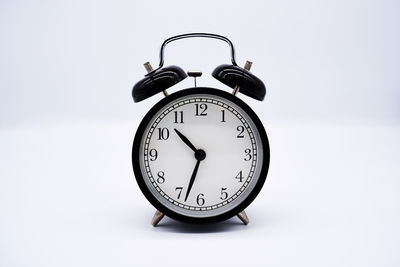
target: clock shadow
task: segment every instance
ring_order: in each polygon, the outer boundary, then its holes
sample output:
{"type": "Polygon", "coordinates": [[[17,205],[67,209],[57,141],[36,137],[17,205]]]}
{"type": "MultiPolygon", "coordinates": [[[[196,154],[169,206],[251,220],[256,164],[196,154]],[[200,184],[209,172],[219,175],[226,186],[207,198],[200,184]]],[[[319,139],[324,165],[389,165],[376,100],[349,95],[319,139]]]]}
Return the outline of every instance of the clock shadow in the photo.
{"type": "Polygon", "coordinates": [[[174,220],[168,217],[164,217],[162,221],[156,226],[157,230],[174,233],[184,233],[182,234],[189,233],[193,234],[212,233],[231,232],[233,231],[242,230],[247,227],[247,226],[242,223],[238,218],[234,217],[225,221],[216,223],[208,224],[196,224],[186,223],[174,220]]]}

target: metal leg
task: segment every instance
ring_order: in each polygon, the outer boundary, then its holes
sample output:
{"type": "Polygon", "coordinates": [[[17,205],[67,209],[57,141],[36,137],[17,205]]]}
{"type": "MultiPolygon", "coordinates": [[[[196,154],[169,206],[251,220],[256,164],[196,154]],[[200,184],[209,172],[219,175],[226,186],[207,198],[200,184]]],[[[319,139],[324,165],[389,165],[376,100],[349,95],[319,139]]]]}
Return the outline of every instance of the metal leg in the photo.
{"type": "Polygon", "coordinates": [[[155,227],[161,220],[164,216],[164,214],[157,210],[154,215],[152,219],[151,224],[155,227]]]}
{"type": "Polygon", "coordinates": [[[249,220],[245,211],[243,211],[238,214],[237,215],[240,220],[245,224],[243,225],[247,225],[249,222],[249,220]]]}
{"type": "MultiPolygon", "coordinates": [[[[152,219],[151,224],[155,227],[161,221],[164,216],[164,214],[157,210],[156,211],[152,219]]],[[[248,217],[245,211],[243,211],[238,214],[237,213],[238,218],[242,221],[244,225],[246,225],[250,222],[249,221],[248,217]]]]}

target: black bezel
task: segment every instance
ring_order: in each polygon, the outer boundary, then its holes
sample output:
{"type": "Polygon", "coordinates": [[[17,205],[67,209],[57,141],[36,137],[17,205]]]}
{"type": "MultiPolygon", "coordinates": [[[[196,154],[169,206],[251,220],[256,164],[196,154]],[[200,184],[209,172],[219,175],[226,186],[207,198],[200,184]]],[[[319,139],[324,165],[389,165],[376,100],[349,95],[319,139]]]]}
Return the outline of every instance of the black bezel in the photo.
{"type": "Polygon", "coordinates": [[[209,223],[221,221],[228,219],[236,215],[242,211],[253,201],[260,191],[266,179],[269,167],[270,157],[270,152],[268,138],[262,123],[255,113],[247,104],[237,97],[219,89],[200,87],[181,90],[164,98],[154,105],[145,116],[138,127],[133,143],[132,154],[132,158],[133,170],[138,184],[143,194],[155,208],[164,214],[174,219],[185,222],[196,223],[209,223]],[[158,111],[168,103],[184,96],[193,95],[195,94],[208,94],[218,96],[226,99],[234,103],[244,110],[253,121],[260,135],[264,156],[260,176],[255,186],[246,199],[241,202],[238,206],[222,214],[214,216],[200,218],[183,215],[169,209],[157,200],[146,185],[140,168],[139,155],[140,143],[146,127],[158,111]]]}

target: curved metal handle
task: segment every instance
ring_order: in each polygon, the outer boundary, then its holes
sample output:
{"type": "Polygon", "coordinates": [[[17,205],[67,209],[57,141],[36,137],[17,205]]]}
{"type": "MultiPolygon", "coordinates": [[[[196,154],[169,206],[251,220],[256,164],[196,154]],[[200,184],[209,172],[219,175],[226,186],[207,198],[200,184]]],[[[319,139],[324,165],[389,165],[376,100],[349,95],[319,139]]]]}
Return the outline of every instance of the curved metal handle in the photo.
{"type": "Polygon", "coordinates": [[[205,33],[189,33],[187,34],[183,34],[171,37],[165,40],[161,46],[160,53],[160,60],[159,67],[156,69],[160,69],[163,66],[164,62],[164,52],[165,46],[169,43],[180,39],[198,37],[209,38],[218,39],[224,41],[229,44],[231,51],[231,60],[232,64],[236,66],[237,65],[235,59],[235,52],[233,44],[229,39],[223,36],[215,34],[205,33]]]}

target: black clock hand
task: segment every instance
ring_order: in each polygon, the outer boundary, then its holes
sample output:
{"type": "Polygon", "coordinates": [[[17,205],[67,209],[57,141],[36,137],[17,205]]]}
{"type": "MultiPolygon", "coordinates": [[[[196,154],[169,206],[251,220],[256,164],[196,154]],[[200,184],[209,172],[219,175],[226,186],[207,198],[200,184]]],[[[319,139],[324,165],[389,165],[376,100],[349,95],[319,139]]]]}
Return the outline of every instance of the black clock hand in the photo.
{"type": "Polygon", "coordinates": [[[185,197],[185,202],[186,202],[192,187],[200,164],[200,160],[197,160],[195,167],[190,180],[187,191],[185,197]]]}
{"type": "Polygon", "coordinates": [[[174,129],[175,131],[184,143],[192,149],[195,153],[196,154],[194,154],[197,161],[190,180],[189,183],[185,198],[185,202],[186,202],[189,195],[194,182],[197,174],[200,163],[200,161],[204,160],[206,156],[206,154],[204,150],[200,149],[196,149],[196,147],[190,142],[186,136],[185,136],[175,128],[174,129]]]}
{"type": "Polygon", "coordinates": [[[192,187],[197,174],[198,169],[201,161],[205,159],[206,155],[205,151],[201,149],[197,150],[196,149],[195,155],[196,161],[197,159],[196,165],[193,172],[189,183],[187,193],[186,191],[185,201],[185,203],[188,197],[192,187]]]}
{"type": "Polygon", "coordinates": [[[197,150],[193,144],[180,132],[176,129],[174,129],[175,131],[184,143],[188,146],[195,152],[197,151],[197,150]]]}

